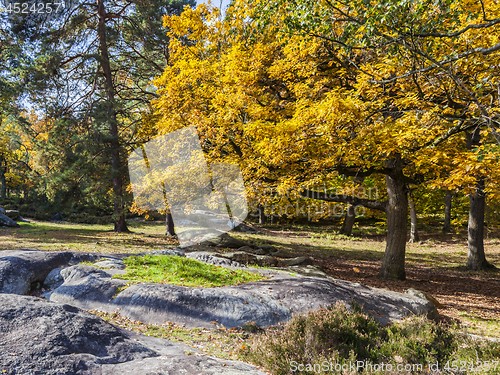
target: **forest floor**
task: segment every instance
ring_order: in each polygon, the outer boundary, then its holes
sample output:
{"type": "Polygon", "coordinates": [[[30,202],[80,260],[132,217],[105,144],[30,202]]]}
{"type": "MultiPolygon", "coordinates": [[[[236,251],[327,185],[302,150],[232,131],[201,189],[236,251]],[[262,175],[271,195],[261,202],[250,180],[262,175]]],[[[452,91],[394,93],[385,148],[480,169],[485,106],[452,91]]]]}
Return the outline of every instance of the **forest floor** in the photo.
{"type": "MultiPolygon", "coordinates": [[[[483,336],[500,337],[500,270],[472,272],[465,269],[467,257],[467,242],[465,229],[445,236],[436,228],[427,228],[422,234],[420,243],[407,244],[406,263],[407,280],[401,281],[381,279],[377,277],[385,247],[384,227],[368,226],[357,226],[352,237],[337,234],[338,227],[331,225],[293,225],[259,226],[260,234],[232,233],[235,237],[259,244],[270,244],[291,256],[307,255],[313,258],[315,265],[321,266],[329,276],[370,286],[404,292],[411,287],[432,294],[444,307],[438,309],[445,321],[458,320],[465,331],[483,336]]],[[[134,253],[164,248],[168,245],[176,245],[176,241],[164,236],[164,222],[129,221],[132,233],[120,234],[112,232],[109,225],[53,223],[30,220],[30,223],[21,223],[21,228],[0,228],[0,250],[13,249],[33,249],[57,251],[65,250],[113,253],[134,253]]],[[[500,268],[500,231],[490,231],[484,241],[488,261],[500,268]]]]}

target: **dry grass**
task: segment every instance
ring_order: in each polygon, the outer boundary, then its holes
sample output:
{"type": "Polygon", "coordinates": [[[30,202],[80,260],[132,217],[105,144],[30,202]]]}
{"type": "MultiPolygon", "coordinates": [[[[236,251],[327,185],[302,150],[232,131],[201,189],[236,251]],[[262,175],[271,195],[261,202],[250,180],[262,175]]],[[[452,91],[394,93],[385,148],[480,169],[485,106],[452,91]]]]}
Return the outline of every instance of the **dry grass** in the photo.
{"type": "Polygon", "coordinates": [[[165,236],[165,228],[162,222],[129,221],[129,228],[133,233],[116,233],[112,231],[113,225],[62,223],[43,222],[29,219],[30,223],[20,223],[21,228],[0,228],[0,250],[17,249],[32,249],[54,251],[76,251],[110,253],[136,253],[158,249],[163,249],[168,246],[177,245],[178,242],[165,236]]]}

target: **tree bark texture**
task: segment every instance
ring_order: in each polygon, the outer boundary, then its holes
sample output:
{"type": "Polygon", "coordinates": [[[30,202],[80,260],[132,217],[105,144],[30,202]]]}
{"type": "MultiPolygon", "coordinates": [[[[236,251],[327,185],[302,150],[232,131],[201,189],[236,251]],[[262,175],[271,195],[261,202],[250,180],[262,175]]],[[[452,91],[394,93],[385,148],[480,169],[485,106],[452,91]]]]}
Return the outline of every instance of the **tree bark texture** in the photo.
{"type": "Polygon", "coordinates": [[[402,170],[403,168],[401,158],[399,155],[386,161],[386,166],[394,171],[390,174],[386,175],[386,181],[388,196],[388,202],[386,211],[387,215],[387,240],[381,268],[379,276],[385,278],[389,278],[403,280],[406,278],[405,269],[405,256],[407,233],[408,203],[407,194],[407,190],[402,170]]]}
{"type": "Polygon", "coordinates": [[[443,233],[450,233],[451,229],[451,215],[452,197],[452,193],[450,190],[446,190],[445,193],[445,216],[444,220],[443,233]]]}
{"type": "MultiPolygon", "coordinates": [[[[489,264],[486,260],[484,249],[484,221],[486,196],[484,191],[485,187],[485,182],[483,176],[477,176],[475,190],[470,196],[470,203],[468,225],[468,257],[466,267],[471,270],[478,270],[488,268],[489,264]]],[[[480,145],[481,141],[480,136],[480,128],[477,128],[469,137],[468,143],[471,149],[480,145]]]]}
{"type": "Polygon", "coordinates": [[[355,222],[355,212],[356,206],[350,205],[348,207],[340,233],[349,236],[352,234],[352,229],[355,222]]]}
{"type": "Polygon", "coordinates": [[[125,219],[123,186],[124,182],[123,164],[121,158],[119,136],[117,119],[115,107],[115,93],[109,59],[106,36],[106,13],[104,0],[97,0],[98,8],[98,32],[100,55],[100,63],[103,74],[105,78],[105,87],[107,98],[107,112],[109,129],[111,138],[110,143],[111,168],[112,172],[112,181],[114,197],[114,230],[117,232],[129,232],[125,219]]]}
{"type": "Polygon", "coordinates": [[[415,205],[412,194],[409,194],[408,199],[410,211],[410,237],[409,242],[412,243],[417,242],[419,241],[419,237],[417,223],[417,214],[415,205]]]}

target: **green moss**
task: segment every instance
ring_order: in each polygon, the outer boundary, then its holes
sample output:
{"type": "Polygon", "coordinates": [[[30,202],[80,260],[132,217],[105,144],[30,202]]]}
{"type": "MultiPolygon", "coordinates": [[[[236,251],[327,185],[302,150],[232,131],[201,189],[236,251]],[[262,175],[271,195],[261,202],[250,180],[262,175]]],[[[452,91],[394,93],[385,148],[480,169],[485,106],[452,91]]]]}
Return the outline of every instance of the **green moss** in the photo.
{"type": "Polygon", "coordinates": [[[164,283],[187,286],[193,286],[214,287],[226,285],[234,285],[266,279],[261,274],[236,269],[236,270],[204,263],[199,261],[183,257],[164,255],[147,255],[143,256],[133,256],[123,259],[127,266],[125,275],[115,275],[112,277],[137,282],[164,283]]]}

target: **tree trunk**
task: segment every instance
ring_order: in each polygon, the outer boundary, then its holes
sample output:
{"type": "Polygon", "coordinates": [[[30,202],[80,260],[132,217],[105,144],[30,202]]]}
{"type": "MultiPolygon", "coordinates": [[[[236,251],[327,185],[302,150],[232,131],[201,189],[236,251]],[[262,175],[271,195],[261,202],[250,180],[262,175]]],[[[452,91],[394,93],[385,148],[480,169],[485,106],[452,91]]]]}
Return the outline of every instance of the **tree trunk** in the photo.
{"type": "Polygon", "coordinates": [[[5,174],[1,167],[0,168],[0,179],[1,187],[0,198],[6,198],[6,179],[5,174]]]}
{"type": "Polygon", "coordinates": [[[445,216],[443,229],[443,233],[449,233],[451,230],[451,212],[452,198],[452,194],[450,190],[446,190],[445,193],[445,216]]]}
{"type": "Polygon", "coordinates": [[[417,226],[417,215],[415,205],[412,194],[411,193],[408,195],[408,199],[410,210],[411,225],[410,230],[410,237],[409,242],[411,243],[418,242],[419,240],[419,236],[417,226]]]}
{"type": "Polygon", "coordinates": [[[477,183],[475,193],[470,195],[470,203],[468,227],[468,252],[467,269],[474,270],[480,270],[488,267],[488,263],[485,258],[484,245],[484,216],[485,204],[484,179],[480,178],[477,183]]]}
{"type": "MultiPolygon", "coordinates": [[[[346,214],[340,233],[349,236],[351,235],[353,226],[355,222],[355,219],[356,205],[349,205],[346,214]]],[[[361,177],[357,176],[353,180],[356,185],[364,183],[363,182],[365,177],[361,177]]]]}
{"type": "Polygon", "coordinates": [[[166,235],[171,236],[176,236],[175,231],[173,219],[170,210],[167,210],[166,215],[166,235]]]}
{"type": "Polygon", "coordinates": [[[260,224],[265,224],[267,222],[267,218],[264,211],[264,207],[262,205],[258,205],[259,223],[260,224]]]}
{"type": "Polygon", "coordinates": [[[341,227],[340,233],[349,236],[351,235],[353,226],[355,222],[355,210],[357,206],[349,205],[346,213],[342,228],[341,227]]]}
{"type": "Polygon", "coordinates": [[[387,216],[387,241],[379,277],[405,280],[405,253],[407,234],[408,202],[407,193],[402,167],[401,156],[397,157],[386,162],[386,166],[394,171],[390,175],[386,175],[386,181],[388,196],[388,202],[386,210],[387,216]]]}
{"type": "MultiPolygon", "coordinates": [[[[485,204],[486,198],[484,190],[485,186],[484,178],[481,176],[477,176],[475,190],[470,196],[470,202],[468,226],[468,257],[466,267],[471,270],[478,270],[487,268],[491,265],[485,260],[484,243],[484,224],[485,204]]],[[[468,136],[468,142],[469,149],[479,146],[481,142],[480,135],[480,128],[477,128],[473,133],[468,136]]]]}
{"type": "Polygon", "coordinates": [[[98,24],[98,32],[100,55],[100,63],[105,79],[105,86],[107,97],[107,111],[108,123],[111,137],[110,144],[111,165],[113,190],[115,203],[114,204],[114,230],[117,232],[129,232],[125,219],[124,204],[123,181],[124,181],[123,166],[121,158],[119,137],[117,119],[115,108],[114,89],[111,70],[109,62],[109,57],[106,38],[106,13],[104,4],[104,0],[97,0],[99,21],[98,24]]]}

